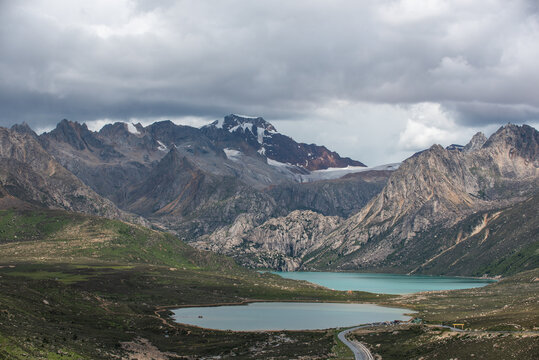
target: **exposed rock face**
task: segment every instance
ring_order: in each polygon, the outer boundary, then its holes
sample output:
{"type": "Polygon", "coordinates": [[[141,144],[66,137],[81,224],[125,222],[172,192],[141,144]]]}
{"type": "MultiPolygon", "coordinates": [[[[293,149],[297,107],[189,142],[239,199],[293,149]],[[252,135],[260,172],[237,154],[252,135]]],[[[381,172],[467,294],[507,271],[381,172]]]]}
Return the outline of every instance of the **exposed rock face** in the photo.
{"type": "Polygon", "coordinates": [[[248,215],[238,217],[233,225],[219,230],[208,236],[202,237],[193,244],[198,248],[223,253],[233,257],[239,262],[246,266],[278,269],[288,271],[294,271],[300,267],[304,256],[315,251],[320,244],[319,240],[342,222],[342,218],[334,216],[324,216],[311,211],[294,211],[285,217],[273,218],[256,227],[248,215]]]}
{"type": "MultiPolygon", "coordinates": [[[[53,131],[41,135],[39,139],[44,148],[59,162],[99,194],[110,199],[116,203],[125,196],[125,189],[134,182],[139,181],[148,174],[149,170],[147,164],[137,162],[117,150],[113,144],[107,143],[104,138],[89,130],[85,124],[62,120],[53,131]]],[[[119,144],[123,143],[124,134],[116,132],[115,137],[119,144]]],[[[140,154],[139,150],[131,154],[140,154]]]]}
{"type": "Polygon", "coordinates": [[[49,154],[45,151],[37,140],[37,135],[24,127],[16,127],[12,130],[0,127],[0,185],[3,195],[11,199],[8,205],[17,203],[17,206],[24,204],[33,206],[63,209],[114,218],[119,218],[132,221],[139,221],[136,217],[120,211],[111,201],[103,198],[81,182],[77,177],[63,167],[49,154]]]}
{"type": "Polygon", "coordinates": [[[479,276],[510,275],[521,271],[533,269],[539,267],[539,193],[535,194],[525,200],[505,208],[476,212],[450,228],[435,228],[419,236],[405,248],[398,251],[395,259],[400,263],[399,268],[410,273],[430,273],[450,275],[468,275],[479,276]],[[439,248],[438,252],[434,253],[424,250],[431,248],[439,248]],[[409,258],[414,261],[402,261],[409,258]]]}
{"type": "Polygon", "coordinates": [[[311,210],[324,215],[333,216],[338,216],[346,218],[356,213],[373,197],[380,192],[386,183],[392,171],[369,171],[360,173],[350,174],[340,179],[299,184],[286,184],[269,188],[267,192],[276,202],[278,207],[287,211],[298,210],[311,210]]]}
{"type": "Polygon", "coordinates": [[[244,184],[235,177],[219,176],[203,171],[190,162],[188,158],[182,156],[176,148],[172,148],[168,154],[157,164],[146,179],[141,183],[133,185],[121,204],[123,208],[146,217],[174,231],[185,240],[190,240],[233,222],[238,215],[245,212],[255,214],[253,218],[260,222],[271,216],[276,209],[274,201],[268,196],[244,184]]]}
{"type": "Polygon", "coordinates": [[[292,165],[309,170],[315,170],[326,169],[330,167],[366,166],[362,163],[348,158],[342,158],[335,152],[330,151],[326,147],[313,144],[298,143],[291,138],[277,132],[275,127],[260,117],[252,118],[231,114],[220,120],[214,122],[208,126],[203,127],[202,131],[210,138],[224,147],[234,147],[246,152],[256,152],[278,162],[292,165]]]}
{"type": "Polygon", "coordinates": [[[468,144],[464,146],[463,151],[468,152],[479,150],[484,145],[487,140],[486,136],[481,132],[477,132],[472,138],[468,144]]]}
{"type": "MultiPolygon", "coordinates": [[[[391,177],[383,190],[357,214],[348,219],[344,224],[326,237],[326,249],[318,253],[306,267],[327,267],[330,263],[337,268],[348,269],[368,268],[397,265],[401,259],[394,259],[400,248],[409,247],[418,237],[436,227],[448,228],[478,211],[501,207],[520,200],[537,188],[539,136],[537,130],[527,126],[506,125],[499,130],[479,149],[471,152],[448,151],[437,145],[406,160],[391,177]]],[[[423,252],[438,253],[439,246],[423,252]]]]}
{"type": "MultiPolygon", "coordinates": [[[[509,125],[502,128],[484,142],[478,134],[466,151],[455,149],[445,149],[436,145],[407,159],[390,177],[382,190],[356,214],[345,220],[307,211],[295,211],[288,216],[268,220],[260,226],[247,215],[239,217],[235,223],[197,241],[196,246],[232,255],[241,263],[253,267],[270,267],[289,270],[304,269],[341,269],[350,270],[361,269],[409,272],[440,272],[440,264],[444,264],[448,272],[464,274],[480,269],[457,257],[464,249],[459,243],[475,245],[488,255],[481,261],[485,267],[488,260],[499,258],[504,253],[488,251],[492,248],[510,248],[510,244],[499,237],[507,233],[499,230],[490,239],[487,224],[500,224],[501,218],[506,223],[510,216],[501,214],[515,214],[506,208],[529,197],[538,186],[538,132],[530,127],[509,125]],[[314,221],[317,231],[306,225],[308,221],[314,221]],[[442,259],[453,257],[453,264],[446,264],[442,259]]],[[[317,207],[317,211],[333,215],[337,210],[326,208],[325,197],[317,200],[317,194],[332,193],[326,198],[345,199],[337,191],[353,189],[341,186],[348,179],[340,179],[341,187],[324,189],[333,182],[314,183],[312,189],[296,185],[292,187],[278,187],[269,191],[280,207],[287,207],[287,202],[317,207]]],[[[527,241],[514,241],[515,249],[530,245],[527,241]]],[[[346,201],[339,206],[346,217],[346,201]]],[[[529,239],[532,243],[538,240],[536,234],[529,239]]],[[[359,172],[350,178],[357,179],[359,172]]]]}
{"type": "Polygon", "coordinates": [[[108,125],[98,132],[92,132],[84,125],[64,120],[52,132],[37,136],[26,124],[14,126],[11,130],[0,128],[0,208],[44,206],[139,221],[100,196],[107,197],[123,209],[142,215],[155,225],[173,231],[183,240],[194,242],[195,246],[231,255],[243,265],[289,270],[362,269],[425,273],[477,274],[490,271],[492,259],[512,263],[504,258],[513,250],[518,258],[533,254],[538,235],[535,223],[539,160],[538,131],[528,126],[505,125],[488,139],[480,132],[464,147],[455,145],[446,149],[436,145],[407,159],[397,171],[371,171],[349,174],[339,179],[318,181],[321,173],[308,171],[333,166],[359,165],[317,145],[299,144],[276,131],[265,119],[231,115],[202,129],[176,125],[167,120],[146,126],[121,123],[108,125]],[[315,182],[297,183],[309,175],[315,182]]]}
{"type": "MultiPolygon", "coordinates": [[[[230,115],[202,129],[177,125],[169,121],[157,122],[145,127],[139,124],[118,123],[106,125],[98,132],[92,132],[85,125],[65,120],[59,123],[53,131],[40,135],[39,140],[43,147],[65,167],[101,195],[110,199],[121,208],[146,217],[155,224],[174,231],[183,239],[190,240],[224,226],[232,224],[238,215],[245,213],[250,214],[257,225],[271,217],[285,215],[296,209],[313,209],[329,215],[338,214],[350,215],[382,188],[378,183],[354,181],[338,184],[325,185],[320,194],[313,196],[301,196],[307,192],[294,190],[297,201],[283,200],[288,188],[301,180],[298,175],[309,173],[305,168],[295,165],[270,164],[260,148],[277,135],[285,139],[287,144],[295,148],[304,146],[276,132],[273,126],[261,118],[248,118],[230,115]],[[347,190],[365,191],[364,195],[348,196],[347,190]]],[[[337,153],[328,157],[333,161],[327,166],[355,164],[360,162],[342,162],[337,153]]],[[[302,163],[302,159],[290,160],[295,163],[302,163]]],[[[308,153],[294,151],[302,156],[308,153]]],[[[320,151],[328,149],[314,146],[320,151]]]]}

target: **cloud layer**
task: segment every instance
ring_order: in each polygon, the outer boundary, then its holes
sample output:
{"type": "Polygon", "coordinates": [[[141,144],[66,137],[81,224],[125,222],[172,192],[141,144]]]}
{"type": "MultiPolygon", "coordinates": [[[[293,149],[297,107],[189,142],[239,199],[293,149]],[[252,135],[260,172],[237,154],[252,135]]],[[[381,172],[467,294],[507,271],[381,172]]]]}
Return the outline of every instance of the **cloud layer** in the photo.
{"type": "Polygon", "coordinates": [[[214,1],[89,1],[23,1],[0,2],[0,126],[25,121],[44,130],[63,118],[84,121],[111,119],[212,119],[233,112],[261,115],[293,131],[292,135],[318,141],[320,131],[327,132],[326,139],[335,139],[334,148],[349,155],[371,162],[394,160],[380,142],[371,140],[376,135],[386,134],[393,154],[408,153],[433,142],[451,138],[458,141],[479,129],[491,128],[507,122],[537,123],[539,119],[539,44],[539,9],[534,0],[503,0],[471,1],[459,0],[295,1],[291,2],[234,0],[214,1]],[[344,130],[349,141],[333,129],[344,130]]]}

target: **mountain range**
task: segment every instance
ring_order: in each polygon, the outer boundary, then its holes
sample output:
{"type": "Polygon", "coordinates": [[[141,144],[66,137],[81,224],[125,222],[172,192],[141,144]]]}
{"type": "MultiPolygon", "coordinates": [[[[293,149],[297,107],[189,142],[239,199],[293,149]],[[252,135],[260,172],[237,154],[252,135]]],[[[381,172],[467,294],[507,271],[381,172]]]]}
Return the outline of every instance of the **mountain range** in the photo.
{"type": "Polygon", "coordinates": [[[445,149],[436,144],[401,163],[368,169],[362,162],[341,156],[323,146],[300,143],[277,131],[274,126],[260,117],[249,117],[231,114],[200,128],[178,125],[170,121],[157,122],[147,126],[117,122],[92,132],[85,124],[63,120],[51,131],[38,135],[25,124],[0,129],[0,208],[46,207],[99,215],[167,230],[196,247],[226,254],[247,267],[293,270],[359,270],[462,275],[497,275],[537,266],[538,220],[537,199],[539,136],[537,130],[528,126],[506,125],[489,137],[478,132],[465,147],[453,144],[445,149]]]}

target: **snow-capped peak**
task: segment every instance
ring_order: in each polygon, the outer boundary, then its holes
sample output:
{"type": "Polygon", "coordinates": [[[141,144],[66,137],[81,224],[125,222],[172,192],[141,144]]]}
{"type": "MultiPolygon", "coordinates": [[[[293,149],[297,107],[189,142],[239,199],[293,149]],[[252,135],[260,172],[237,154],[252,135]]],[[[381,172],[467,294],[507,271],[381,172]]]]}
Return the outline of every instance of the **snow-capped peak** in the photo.
{"type": "Polygon", "coordinates": [[[231,114],[224,117],[224,119],[216,120],[206,127],[213,127],[226,130],[230,132],[235,132],[240,126],[244,132],[247,128],[254,134],[255,130],[254,129],[255,127],[266,131],[269,133],[275,133],[277,132],[274,126],[270,123],[266,121],[261,117],[246,116],[244,115],[231,114]]]}

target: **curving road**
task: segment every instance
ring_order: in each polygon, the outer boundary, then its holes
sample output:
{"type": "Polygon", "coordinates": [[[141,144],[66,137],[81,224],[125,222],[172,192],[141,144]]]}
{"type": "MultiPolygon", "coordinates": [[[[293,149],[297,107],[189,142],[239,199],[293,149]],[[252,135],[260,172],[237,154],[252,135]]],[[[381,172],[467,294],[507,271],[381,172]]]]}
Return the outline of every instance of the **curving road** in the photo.
{"type": "Polygon", "coordinates": [[[358,329],[372,326],[372,324],[368,324],[359,326],[345,330],[339,333],[338,337],[345,345],[351,349],[355,356],[355,360],[374,360],[373,356],[370,352],[364,345],[359,342],[355,341],[349,341],[346,337],[349,333],[354,331],[358,329]]]}

